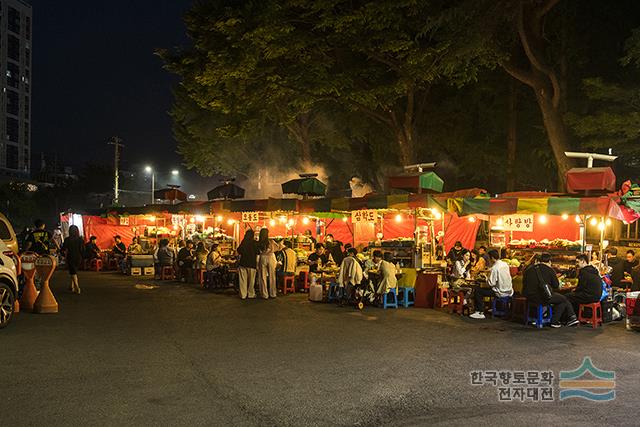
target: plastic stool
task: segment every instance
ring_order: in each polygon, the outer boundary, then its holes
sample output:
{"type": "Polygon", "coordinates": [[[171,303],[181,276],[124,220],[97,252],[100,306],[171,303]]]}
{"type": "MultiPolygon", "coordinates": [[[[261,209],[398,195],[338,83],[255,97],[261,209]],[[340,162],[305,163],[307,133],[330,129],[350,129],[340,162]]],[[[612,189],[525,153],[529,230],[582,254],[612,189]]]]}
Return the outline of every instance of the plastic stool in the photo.
{"type": "Polygon", "coordinates": [[[341,297],[342,290],[336,282],[330,282],[327,297],[327,302],[339,301],[341,297]]]}
{"type": "Polygon", "coordinates": [[[90,265],[89,269],[97,272],[101,271],[103,267],[103,263],[101,259],[97,258],[90,260],[90,265]]]}
{"type": "Polygon", "coordinates": [[[537,304],[527,304],[527,313],[525,325],[532,322],[536,322],[536,328],[543,328],[544,325],[551,323],[551,319],[553,311],[551,305],[537,304]],[[534,316],[531,316],[531,308],[536,307],[536,312],[534,316]],[[547,309],[547,313],[544,312],[545,308],[547,309]]]}
{"type": "Polygon", "coordinates": [[[579,310],[578,319],[580,323],[590,323],[592,328],[596,328],[603,324],[602,311],[601,302],[586,304],[579,304],[579,310]],[[589,310],[589,315],[585,314],[589,310]]]}
{"type": "Polygon", "coordinates": [[[407,308],[412,305],[414,305],[415,299],[415,288],[411,287],[398,287],[398,294],[402,293],[401,297],[400,297],[398,302],[402,307],[407,308]],[[411,299],[408,297],[412,297],[411,299]]]}
{"type": "Polygon", "coordinates": [[[511,310],[512,297],[508,296],[503,297],[499,297],[495,296],[497,297],[492,298],[492,318],[499,317],[505,317],[510,314],[511,310]]]}
{"type": "Polygon", "coordinates": [[[162,266],[161,269],[161,275],[160,280],[173,280],[175,277],[175,272],[173,266],[162,266]]]}
{"type": "Polygon", "coordinates": [[[461,291],[455,293],[449,293],[448,302],[448,308],[450,313],[464,314],[464,306],[465,292],[461,291]]]}
{"type": "Polygon", "coordinates": [[[289,292],[294,293],[296,292],[295,283],[295,275],[285,275],[283,278],[283,294],[286,295],[288,291],[289,292]]]}
{"type": "Polygon", "coordinates": [[[449,290],[450,289],[446,288],[438,287],[436,293],[436,305],[438,308],[442,308],[448,305],[449,301],[449,290]]]}
{"type": "Polygon", "coordinates": [[[308,291],[309,289],[309,272],[307,271],[301,271],[298,276],[298,281],[299,289],[304,292],[308,291]]]}
{"type": "Polygon", "coordinates": [[[383,308],[385,309],[389,307],[396,308],[398,308],[398,300],[397,295],[396,288],[390,288],[388,292],[384,294],[382,299],[383,303],[383,308]],[[391,302],[389,302],[389,298],[390,294],[393,298],[391,302]]]}

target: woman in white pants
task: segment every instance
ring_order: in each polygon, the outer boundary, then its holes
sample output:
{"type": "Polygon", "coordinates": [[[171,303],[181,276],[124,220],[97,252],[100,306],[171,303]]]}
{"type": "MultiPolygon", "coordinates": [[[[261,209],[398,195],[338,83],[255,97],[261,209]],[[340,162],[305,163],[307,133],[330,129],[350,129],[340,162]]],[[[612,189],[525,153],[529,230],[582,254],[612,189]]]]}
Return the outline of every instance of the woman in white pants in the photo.
{"type": "Polygon", "coordinates": [[[281,244],[269,239],[268,228],[262,228],[259,233],[258,248],[259,253],[258,266],[258,271],[261,296],[263,299],[272,298],[276,298],[277,294],[276,279],[276,267],[277,263],[275,253],[283,249],[284,245],[281,244]],[[267,276],[269,281],[269,286],[267,291],[267,276]]]}

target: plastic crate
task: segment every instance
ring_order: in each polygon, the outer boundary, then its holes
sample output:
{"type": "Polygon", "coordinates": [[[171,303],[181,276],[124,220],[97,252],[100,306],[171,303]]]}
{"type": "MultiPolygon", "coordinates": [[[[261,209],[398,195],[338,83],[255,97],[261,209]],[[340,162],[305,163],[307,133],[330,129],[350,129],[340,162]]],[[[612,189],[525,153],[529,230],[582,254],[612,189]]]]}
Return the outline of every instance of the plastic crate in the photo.
{"type": "Polygon", "coordinates": [[[142,274],[142,268],[140,267],[131,267],[130,271],[132,276],[141,276],[142,274]]]}
{"type": "Polygon", "coordinates": [[[153,267],[144,267],[143,274],[146,276],[153,276],[155,273],[155,268],[153,267]]]}

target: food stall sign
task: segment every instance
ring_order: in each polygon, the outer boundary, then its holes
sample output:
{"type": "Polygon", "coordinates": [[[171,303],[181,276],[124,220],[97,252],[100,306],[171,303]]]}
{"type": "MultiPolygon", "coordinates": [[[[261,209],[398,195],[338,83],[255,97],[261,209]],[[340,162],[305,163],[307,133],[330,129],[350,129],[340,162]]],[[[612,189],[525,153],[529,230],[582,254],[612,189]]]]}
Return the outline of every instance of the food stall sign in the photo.
{"type": "Polygon", "coordinates": [[[242,212],[241,222],[245,223],[255,223],[259,222],[259,212],[242,212]]]}
{"type": "Polygon", "coordinates": [[[375,210],[359,210],[355,211],[352,211],[352,223],[368,223],[375,222],[377,218],[377,214],[375,210]]]}
{"type": "Polygon", "coordinates": [[[119,224],[122,226],[128,226],[129,224],[129,216],[121,216],[119,219],[119,224]]]}
{"type": "Polygon", "coordinates": [[[533,214],[525,215],[520,214],[516,215],[508,215],[502,217],[503,221],[503,226],[505,231],[514,231],[529,232],[533,232],[534,218],[533,214]]]}

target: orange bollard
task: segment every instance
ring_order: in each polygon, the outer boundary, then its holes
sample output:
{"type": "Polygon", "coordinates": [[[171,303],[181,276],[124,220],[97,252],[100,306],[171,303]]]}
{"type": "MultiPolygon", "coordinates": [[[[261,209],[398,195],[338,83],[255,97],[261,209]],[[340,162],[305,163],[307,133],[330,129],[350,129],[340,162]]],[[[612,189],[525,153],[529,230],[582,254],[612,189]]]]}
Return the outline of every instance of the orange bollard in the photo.
{"type": "Polygon", "coordinates": [[[20,304],[24,312],[25,311],[33,311],[33,306],[38,294],[34,280],[36,269],[35,263],[38,258],[38,255],[32,252],[26,252],[21,256],[22,272],[25,278],[25,283],[22,295],[20,300],[20,304]]]}
{"type": "Polygon", "coordinates": [[[44,314],[58,313],[58,304],[49,286],[49,281],[56,267],[56,262],[55,258],[49,255],[45,255],[38,258],[35,264],[39,275],[43,281],[40,292],[33,306],[33,312],[44,314]]]}

